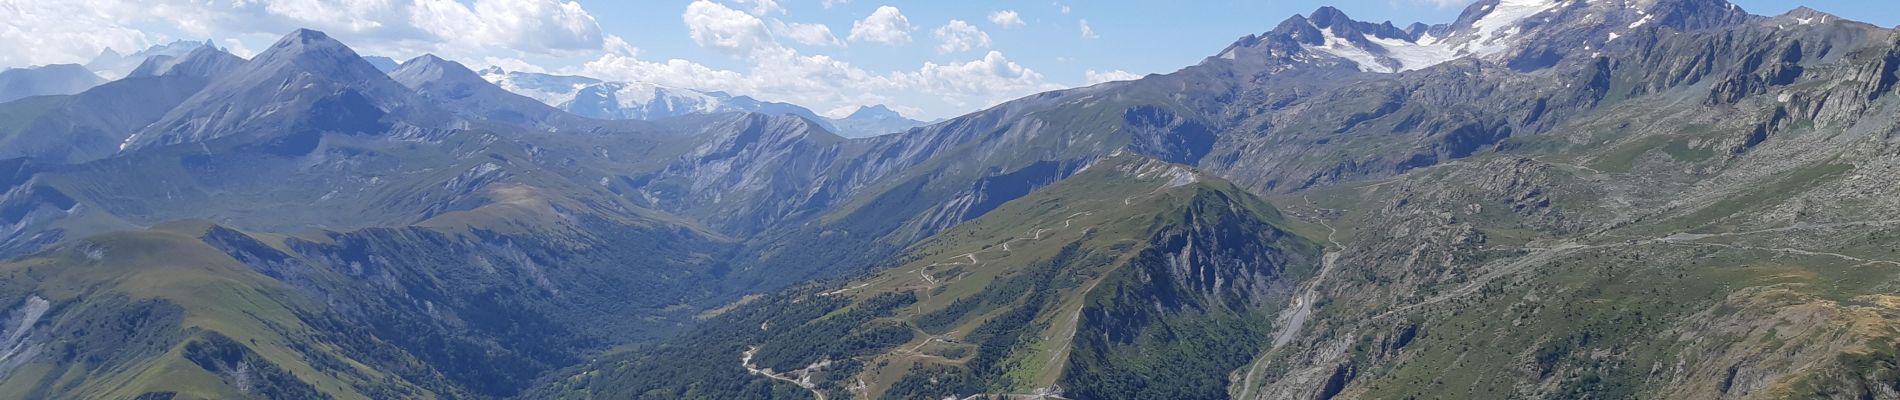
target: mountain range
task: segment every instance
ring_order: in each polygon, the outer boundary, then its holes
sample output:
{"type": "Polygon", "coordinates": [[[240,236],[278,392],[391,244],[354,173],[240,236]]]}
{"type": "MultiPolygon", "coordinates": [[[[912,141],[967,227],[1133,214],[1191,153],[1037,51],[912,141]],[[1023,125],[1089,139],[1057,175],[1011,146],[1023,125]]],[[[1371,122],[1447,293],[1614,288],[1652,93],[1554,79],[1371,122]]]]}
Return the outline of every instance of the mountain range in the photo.
{"type": "Polygon", "coordinates": [[[122,54],[111,48],[107,48],[84,65],[85,68],[107,79],[116,79],[128,76],[139,66],[152,57],[180,57],[201,47],[217,47],[210,41],[199,42],[180,40],[154,46],[128,54],[122,54]]]}
{"type": "Polygon", "coordinates": [[[837,134],[850,138],[867,137],[898,132],[924,125],[924,121],[912,120],[882,106],[866,106],[843,118],[834,119],[821,116],[806,107],[786,103],[763,101],[746,96],[735,96],[724,92],[693,90],[639,82],[610,82],[584,77],[525,72],[509,72],[494,66],[479,72],[483,78],[509,91],[526,96],[577,115],[600,119],[659,119],[686,115],[743,112],[777,115],[782,114],[796,115],[818,123],[837,134]]]}
{"type": "Polygon", "coordinates": [[[146,58],[123,78],[78,91],[0,103],[0,361],[0,398],[1136,398],[1900,398],[1900,259],[1892,251],[1900,214],[1894,138],[1900,131],[1900,32],[1801,8],[1775,17],[1753,15],[1723,0],[1480,0],[1447,25],[1366,23],[1330,6],[1290,18],[1174,73],[1037,94],[924,126],[878,106],[832,121],[795,106],[715,93],[558,75],[482,70],[427,54],[398,64],[374,62],[320,31],[296,30],[247,61],[211,46],[146,58]]]}
{"type": "MultiPolygon", "coordinates": [[[[925,121],[910,119],[882,105],[866,106],[843,118],[824,117],[804,107],[787,103],[763,101],[716,91],[703,91],[636,82],[608,82],[588,77],[505,71],[496,66],[479,71],[479,76],[512,93],[531,98],[571,114],[602,120],[649,120],[688,115],[745,112],[768,114],[791,114],[810,119],[845,137],[866,137],[898,132],[925,125],[925,121]]],[[[108,48],[83,66],[59,65],[13,70],[0,76],[0,101],[43,95],[74,94],[110,80],[136,75],[138,68],[149,60],[181,58],[199,48],[208,47],[220,50],[211,41],[197,42],[180,40],[127,54],[108,48]]],[[[403,64],[384,56],[362,56],[363,60],[384,73],[394,73],[403,64]]]]}

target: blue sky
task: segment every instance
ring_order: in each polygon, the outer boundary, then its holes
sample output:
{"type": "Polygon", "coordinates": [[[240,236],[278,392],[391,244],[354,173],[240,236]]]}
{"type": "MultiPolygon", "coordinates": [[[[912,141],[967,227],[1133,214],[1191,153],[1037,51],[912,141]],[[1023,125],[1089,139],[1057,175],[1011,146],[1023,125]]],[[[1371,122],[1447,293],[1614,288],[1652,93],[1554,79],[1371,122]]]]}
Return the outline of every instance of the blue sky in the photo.
{"type": "MultiPolygon", "coordinates": [[[[1049,81],[1066,87],[1088,84],[1087,72],[1125,71],[1136,75],[1171,72],[1215,53],[1240,36],[1266,31],[1293,14],[1305,14],[1325,4],[1337,7],[1359,20],[1391,21],[1402,26],[1411,22],[1439,23],[1452,21],[1471,0],[1365,0],[1173,1],[1151,0],[1105,1],[965,1],[889,2],[857,0],[827,6],[818,0],[778,2],[785,12],[773,16],[788,21],[824,24],[841,38],[849,32],[853,22],[886,5],[898,7],[913,26],[913,42],[907,46],[885,46],[849,42],[846,47],[796,46],[802,50],[832,55],[869,70],[898,71],[915,68],[923,61],[949,63],[970,58],[970,52],[939,53],[928,32],[954,19],[973,23],[991,38],[990,48],[1042,74],[1049,81]],[[996,11],[1014,11],[1025,24],[1012,28],[997,27],[986,19],[996,11]],[[1086,20],[1097,37],[1083,38],[1079,25],[1086,20]]],[[[682,58],[721,68],[745,70],[746,63],[696,45],[682,34],[688,30],[681,19],[649,18],[666,12],[645,1],[582,0],[607,30],[623,36],[650,58],[682,58]]],[[[1802,5],[1885,26],[1900,24],[1900,13],[1885,12],[1884,0],[1731,0],[1755,14],[1774,15],[1802,5]]],[[[955,107],[929,110],[927,117],[949,116],[971,110],[955,107]]],[[[735,9],[748,3],[734,3],[735,9]]]]}
{"type": "MultiPolygon", "coordinates": [[[[994,10],[1015,10],[1027,25],[1016,29],[998,29],[979,23],[993,39],[993,47],[1057,80],[1080,85],[1087,70],[1122,70],[1139,73],[1170,72],[1215,53],[1239,36],[1266,31],[1293,14],[1306,14],[1321,6],[1334,5],[1360,21],[1391,21],[1401,26],[1413,22],[1438,23],[1452,21],[1469,1],[1421,0],[1357,0],[1179,1],[1145,0],[1115,1],[971,1],[875,2],[859,0],[826,8],[817,1],[782,1],[788,19],[827,24],[837,34],[849,29],[852,21],[883,5],[896,5],[920,31],[956,19],[981,23],[994,10]],[[1079,22],[1086,19],[1100,37],[1094,41],[1079,35],[1079,22]]],[[[608,30],[619,33],[651,55],[705,60],[706,64],[736,67],[740,64],[723,60],[683,39],[684,26],[679,19],[642,19],[657,12],[649,1],[582,0],[608,30]],[[643,23],[621,24],[616,22],[637,20],[643,23]]],[[[1774,15],[1801,5],[1884,26],[1900,25],[1900,14],[1882,0],[1818,0],[1803,2],[1784,0],[1731,0],[1754,14],[1774,15]]],[[[884,69],[914,68],[919,60],[953,61],[957,56],[938,54],[926,43],[906,47],[858,46],[829,52],[869,68],[884,69]]]]}
{"type": "MultiPolygon", "coordinates": [[[[1448,23],[1472,0],[1060,1],[667,0],[0,0],[0,44],[0,67],[83,62],[107,46],[126,51],[178,39],[211,40],[244,57],[266,48],[286,31],[301,27],[324,30],[366,54],[406,58],[430,52],[479,68],[494,65],[512,70],[587,75],[606,79],[649,81],[673,86],[724,91],[805,105],[821,113],[841,115],[860,105],[885,104],[914,117],[930,119],[958,115],[1031,93],[1179,69],[1215,53],[1239,36],[1266,31],[1289,16],[1330,4],[1363,21],[1448,23]]],[[[1730,0],[1756,14],[1774,15],[1801,5],[1884,26],[1900,25],[1900,13],[1889,12],[1891,0],[1730,0]]]]}

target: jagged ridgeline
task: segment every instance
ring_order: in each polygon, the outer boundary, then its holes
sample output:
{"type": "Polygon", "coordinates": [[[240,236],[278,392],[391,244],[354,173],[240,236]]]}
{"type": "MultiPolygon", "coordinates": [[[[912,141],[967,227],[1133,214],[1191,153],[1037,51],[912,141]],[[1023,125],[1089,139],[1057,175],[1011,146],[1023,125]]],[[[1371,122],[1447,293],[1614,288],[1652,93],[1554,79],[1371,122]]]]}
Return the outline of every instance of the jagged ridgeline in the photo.
{"type": "Polygon", "coordinates": [[[1900,33],[1804,8],[1767,18],[1720,0],[1480,0],[1445,25],[1365,23],[1331,7],[1288,19],[1175,73],[1034,95],[901,133],[849,139],[914,123],[871,107],[843,120],[817,120],[800,107],[708,92],[469,68],[432,55],[396,63],[365,58],[320,32],[299,29],[249,60],[191,42],[99,61],[100,85],[64,67],[17,74],[66,76],[0,112],[0,398],[919,398],[970,397],[1334,399],[1339,398],[1900,398],[1900,235],[1900,33]]]}
{"type": "Polygon", "coordinates": [[[1063,392],[1082,397],[1199,398],[1223,396],[1228,373],[1268,346],[1276,310],[1290,301],[1297,283],[1311,277],[1320,267],[1321,243],[1294,233],[1278,210],[1231,184],[1182,166],[1124,153],[1089,164],[1076,174],[906,249],[876,273],[852,280],[800,287],[739,302],[681,336],[562,373],[556,383],[530,397],[583,398],[711,398],[806,397],[933,398],[1063,392]]]}

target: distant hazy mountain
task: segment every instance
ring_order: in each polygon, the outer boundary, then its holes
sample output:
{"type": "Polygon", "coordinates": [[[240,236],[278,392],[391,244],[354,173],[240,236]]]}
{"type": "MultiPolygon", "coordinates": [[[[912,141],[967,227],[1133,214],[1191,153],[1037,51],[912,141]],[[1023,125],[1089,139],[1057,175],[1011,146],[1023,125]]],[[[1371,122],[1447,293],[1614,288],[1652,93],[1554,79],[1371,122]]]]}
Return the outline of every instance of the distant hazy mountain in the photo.
{"type": "Polygon", "coordinates": [[[293,147],[313,145],[290,137],[306,138],[324,132],[379,134],[408,128],[437,129],[451,128],[455,118],[381,72],[347,47],[320,32],[299,29],[221,79],[215,81],[130,140],[130,147],[194,142],[233,135],[282,138],[293,147]]]}
{"type": "Polygon", "coordinates": [[[828,121],[805,107],[784,103],[761,101],[745,96],[736,96],[723,92],[694,90],[640,82],[610,82],[584,77],[508,71],[492,67],[481,71],[482,77],[505,89],[582,116],[601,119],[655,119],[694,114],[708,114],[726,112],[753,112],[767,114],[793,114],[823,123],[828,121]]]}
{"type": "Polygon", "coordinates": [[[215,47],[203,46],[178,56],[166,55],[156,55],[148,58],[128,75],[127,78],[155,77],[173,75],[182,75],[208,78],[217,77],[237,68],[246,61],[215,47]]]}
{"type": "Polygon", "coordinates": [[[104,82],[104,80],[77,64],[59,64],[26,68],[11,68],[0,72],[0,103],[33,96],[74,94],[104,82]]]}
{"type": "Polygon", "coordinates": [[[47,96],[0,105],[0,140],[0,158],[31,157],[41,161],[58,163],[87,161],[107,157],[121,150],[132,133],[155,121],[181,102],[206,86],[210,81],[238,68],[244,60],[212,47],[199,47],[192,52],[176,57],[160,55],[150,58],[126,78],[106,83],[73,95],[47,96]]]}
{"type": "Polygon", "coordinates": [[[111,48],[106,49],[93,59],[85,64],[86,68],[107,79],[117,79],[126,76],[139,66],[144,63],[146,59],[158,56],[166,56],[175,57],[182,56],[200,47],[216,47],[209,39],[203,42],[179,40],[169,43],[158,45],[129,54],[122,54],[111,48]]]}
{"type": "Polygon", "coordinates": [[[482,77],[503,88],[581,116],[600,119],[657,119],[684,115],[732,112],[750,112],[773,115],[790,114],[809,119],[841,136],[849,138],[866,137],[895,132],[923,125],[924,122],[909,119],[880,105],[861,109],[849,117],[837,119],[823,117],[805,107],[787,103],[763,101],[746,96],[737,96],[718,91],[704,91],[637,82],[611,82],[585,77],[507,71],[491,67],[480,72],[482,77]]]}
{"type": "Polygon", "coordinates": [[[538,131],[624,131],[632,129],[629,121],[591,119],[560,110],[536,100],[501,88],[461,64],[431,55],[425,55],[402,63],[400,68],[390,72],[389,77],[410,88],[423,97],[436,101],[439,106],[468,119],[506,124],[538,131]]]}
{"type": "Polygon", "coordinates": [[[908,118],[899,113],[881,104],[873,106],[864,106],[846,117],[830,120],[839,135],[847,137],[867,137],[899,132],[925,125],[926,122],[908,118]]]}

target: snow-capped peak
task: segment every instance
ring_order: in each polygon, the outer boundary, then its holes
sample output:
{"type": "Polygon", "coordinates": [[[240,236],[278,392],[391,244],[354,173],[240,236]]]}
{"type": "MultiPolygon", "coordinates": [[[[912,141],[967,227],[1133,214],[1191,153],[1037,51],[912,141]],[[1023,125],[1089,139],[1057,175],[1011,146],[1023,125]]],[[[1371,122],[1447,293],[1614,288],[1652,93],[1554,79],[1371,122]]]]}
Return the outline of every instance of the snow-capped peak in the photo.
{"type": "MultiPolygon", "coordinates": [[[[1258,53],[1288,65],[1349,62],[1363,72],[1393,73],[1423,69],[1457,59],[1476,58],[1511,63],[1514,68],[1536,68],[1551,61],[1518,59],[1521,50],[1538,47],[1542,58],[1556,52],[1600,46],[1635,33],[1663,28],[1687,31],[1747,22],[1750,16],[1725,0],[1482,0],[1466,8],[1455,23],[1440,25],[1413,24],[1403,30],[1388,23],[1377,24],[1352,20],[1338,9],[1323,6],[1308,17],[1294,16],[1264,36],[1249,36],[1220,54],[1219,59],[1236,60],[1245,49],[1259,47],[1258,53]]],[[[1812,12],[1799,12],[1788,19],[1795,24],[1826,20],[1827,16],[1812,12]]]]}
{"type": "Polygon", "coordinates": [[[652,119],[684,115],[739,111],[759,112],[771,114],[792,113],[818,120],[816,115],[802,107],[781,103],[764,102],[741,96],[733,96],[725,93],[672,87],[646,82],[613,82],[578,76],[569,76],[522,72],[510,72],[497,68],[487,68],[478,73],[485,79],[509,91],[535,99],[551,106],[583,116],[600,119],[652,119]]]}
{"type": "Polygon", "coordinates": [[[1475,56],[1484,57],[1503,52],[1515,44],[1519,38],[1525,20],[1557,8],[1564,0],[1497,0],[1493,3],[1482,3],[1469,12],[1477,16],[1459,30],[1437,29],[1417,25],[1410,31],[1400,31],[1388,24],[1378,25],[1352,20],[1336,9],[1323,8],[1315,12],[1315,18],[1306,21],[1322,35],[1319,39],[1302,42],[1306,50],[1332,55],[1353,62],[1364,72],[1391,73],[1422,69],[1460,58],[1475,56]]]}
{"type": "Polygon", "coordinates": [[[551,106],[559,107],[573,100],[576,93],[589,86],[601,83],[601,81],[592,78],[506,71],[499,67],[489,67],[477,72],[483,79],[514,93],[529,97],[551,106]]]}
{"type": "Polygon", "coordinates": [[[1824,24],[1833,21],[1839,20],[1839,17],[1807,7],[1803,6],[1789,11],[1778,17],[1785,20],[1790,20],[1797,25],[1824,24]]]}
{"type": "Polygon", "coordinates": [[[1471,23],[1470,38],[1459,46],[1458,52],[1483,56],[1500,52],[1509,48],[1515,36],[1522,33],[1521,24],[1527,19],[1555,8],[1559,5],[1559,0],[1499,0],[1495,5],[1487,5],[1490,9],[1481,17],[1471,23]]]}
{"type": "Polygon", "coordinates": [[[613,120],[636,119],[656,119],[686,115],[732,112],[750,112],[776,116],[792,114],[817,123],[834,133],[848,137],[862,137],[901,131],[925,123],[906,118],[882,106],[861,110],[859,114],[877,117],[860,119],[855,115],[851,118],[839,119],[825,118],[802,106],[786,103],[759,100],[751,97],[723,92],[673,87],[647,82],[614,82],[585,77],[523,72],[509,72],[497,67],[489,67],[476,72],[484,79],[504,89],[574,114],[590,118],[613,120]]]}

